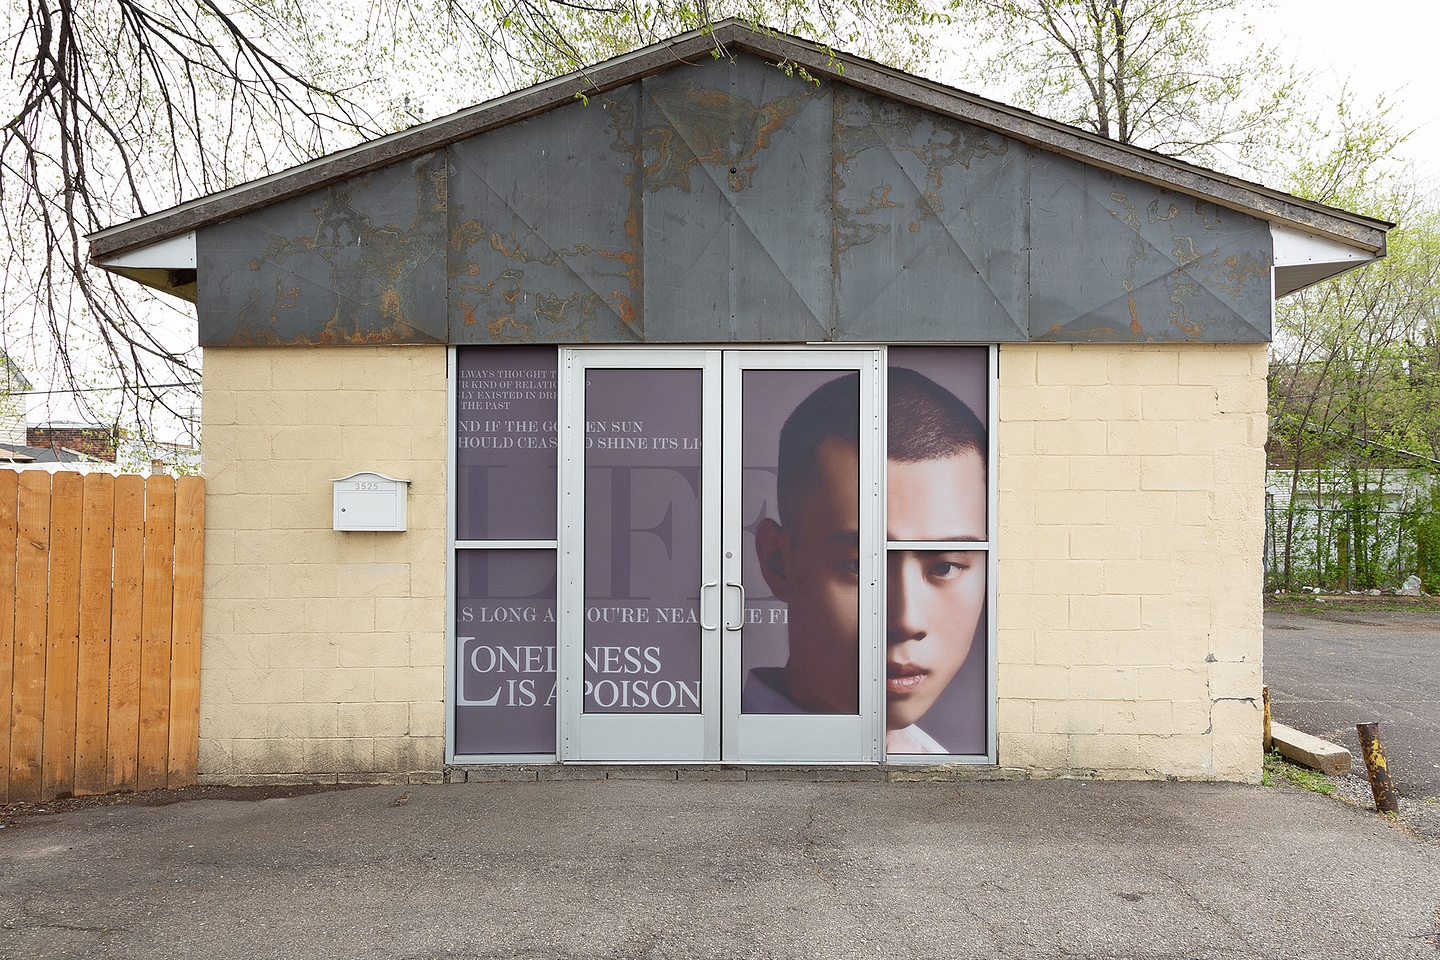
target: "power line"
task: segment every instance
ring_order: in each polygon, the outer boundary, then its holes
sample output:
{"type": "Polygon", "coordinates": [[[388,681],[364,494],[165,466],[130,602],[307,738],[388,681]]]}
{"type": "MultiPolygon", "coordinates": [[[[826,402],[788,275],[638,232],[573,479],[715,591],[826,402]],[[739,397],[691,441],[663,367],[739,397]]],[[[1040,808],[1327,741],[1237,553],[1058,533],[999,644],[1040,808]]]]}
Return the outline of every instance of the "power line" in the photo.
{"type": "MultiPolygon", "coordinates": [[[[78,388],[66,388],[47,390],[35,390],[15,391],[16,394],[35,395],[70,394],[86,392],[104,392],[130,390],[143,385],[128,386],[78,388]]],[[[155,389],[171,387],[193,387],[202,385],[200,381],[182,382],[155,384],[143,384],[144,389],[155,389]]]]}

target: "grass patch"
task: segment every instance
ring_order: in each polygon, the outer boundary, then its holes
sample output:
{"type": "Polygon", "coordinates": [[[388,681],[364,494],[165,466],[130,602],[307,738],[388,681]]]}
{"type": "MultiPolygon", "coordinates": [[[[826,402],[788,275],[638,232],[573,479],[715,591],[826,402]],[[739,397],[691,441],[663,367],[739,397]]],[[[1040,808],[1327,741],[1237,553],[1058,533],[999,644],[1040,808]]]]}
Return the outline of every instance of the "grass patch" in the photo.
{"type": "Polygon", "coordinates": [[[1369,611],[1440,612],[1440,597],[1403,597],[1388,595],[1373,597],[1367,595],[1331,594],[1314,595],[1307,593],[1276,595],[1272,593],[1265,593],[1264,598],[1264,609],[1292,613],[1356,612],[1361,613],[1369,611]]]}
{"type": "Polygon", "coordinates": [[[1290,761],[1273,748],[1265,757],[1262,778],[1262,785],[1275,787],[1292,786],[1326,795],[1333,795],[1336,791],[1336,787],[1325,774],[1290,761]]]}

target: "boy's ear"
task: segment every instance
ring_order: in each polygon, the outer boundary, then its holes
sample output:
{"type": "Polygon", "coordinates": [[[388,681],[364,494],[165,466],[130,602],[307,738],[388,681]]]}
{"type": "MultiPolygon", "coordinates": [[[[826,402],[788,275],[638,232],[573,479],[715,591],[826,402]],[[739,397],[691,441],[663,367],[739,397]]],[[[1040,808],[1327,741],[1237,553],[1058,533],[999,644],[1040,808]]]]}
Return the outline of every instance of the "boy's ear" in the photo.
{"type": "Polygon", "coordinates": [[[773,595],[780,600],[788,602],[790,582],[788,575],[790,545],[785,530],[771,518],[764,518],[757,527],[755,537],[757,556],[762,574],[773,595]]]}

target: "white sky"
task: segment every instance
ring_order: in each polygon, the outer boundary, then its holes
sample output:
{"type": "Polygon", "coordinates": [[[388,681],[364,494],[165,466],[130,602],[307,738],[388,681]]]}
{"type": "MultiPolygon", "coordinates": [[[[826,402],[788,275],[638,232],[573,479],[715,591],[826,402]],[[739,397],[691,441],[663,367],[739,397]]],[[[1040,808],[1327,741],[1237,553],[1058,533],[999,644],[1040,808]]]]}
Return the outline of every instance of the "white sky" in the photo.
{"type": "Polygon", "coordinates": [[[1254,16],[1264,38],[1276,43],[1300,66],[1314,72],[1320,93],[1333,93],[1348,81],[1352,89],[1372,102],[1382,94],[1393,100],[1401,127],[1417,129],[1402,149],[1420,175],[1433,184],[1440,180],[1440,98],[1433,90],[1437,56],[1436,43],[1440,38],[1440,7],[1431,0],[1371,0],[1367,4],[1337,0],[1273,0],[1273,7],[1254,16]]]}

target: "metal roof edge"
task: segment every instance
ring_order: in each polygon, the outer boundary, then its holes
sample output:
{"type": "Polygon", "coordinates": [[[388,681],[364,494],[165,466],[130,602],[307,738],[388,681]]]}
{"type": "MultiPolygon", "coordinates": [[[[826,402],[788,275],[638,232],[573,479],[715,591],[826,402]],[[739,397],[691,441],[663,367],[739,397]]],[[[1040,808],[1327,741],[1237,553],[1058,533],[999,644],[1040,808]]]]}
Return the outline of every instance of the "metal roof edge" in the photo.
{"type": "Polygon", "coordinates": [[[1266,220],[1292,224],[1383,255],[1390,223],[1307,200],[1150,151],[1117,142],[1041,116],[768,28],[730,17],[708,30],[695,30],[583,69],[246,183],[87,235],[91,263],[275,203],[384,166],[429,154],[449,144],[624,85],[681,64],[698,62],[720,48],[739,50],[801,66],[813,75],[829,77],[862,89],[990,129],[1039,148],[1130,177],[1190,194],[1266,220]]]}
{"type": "Polygon", "coordinates": [[[770,31],[747,31],[734,45],[758,54],[791,58],[808,69],[821,70],[847,84],[984,127],[1052,152],[1160,186],[1171,187],[1265,219],[1293,224],[1384,254],[1386,232],[1396,224],[1319,203],[1159,153],[1099,136],[1083,129],[850,54],[829,51],[815,42],[770,31]],[[832,61],[844,64],[843,72],[828,66],[832,61]],[[809,54],[803,59],[794,56],[795,47],[809,54]]]}
{"type": "Polygon", "coordinates": [[[314,160],[87,235],[91,262],[211,224],[389,165],[431,153],[454,142],[566,105],[581,97],[595,96],[674,66],[696,60],[716,48],[716,38],[692,32],[493,99],[416,126],[319,157],[314,160]]]}

